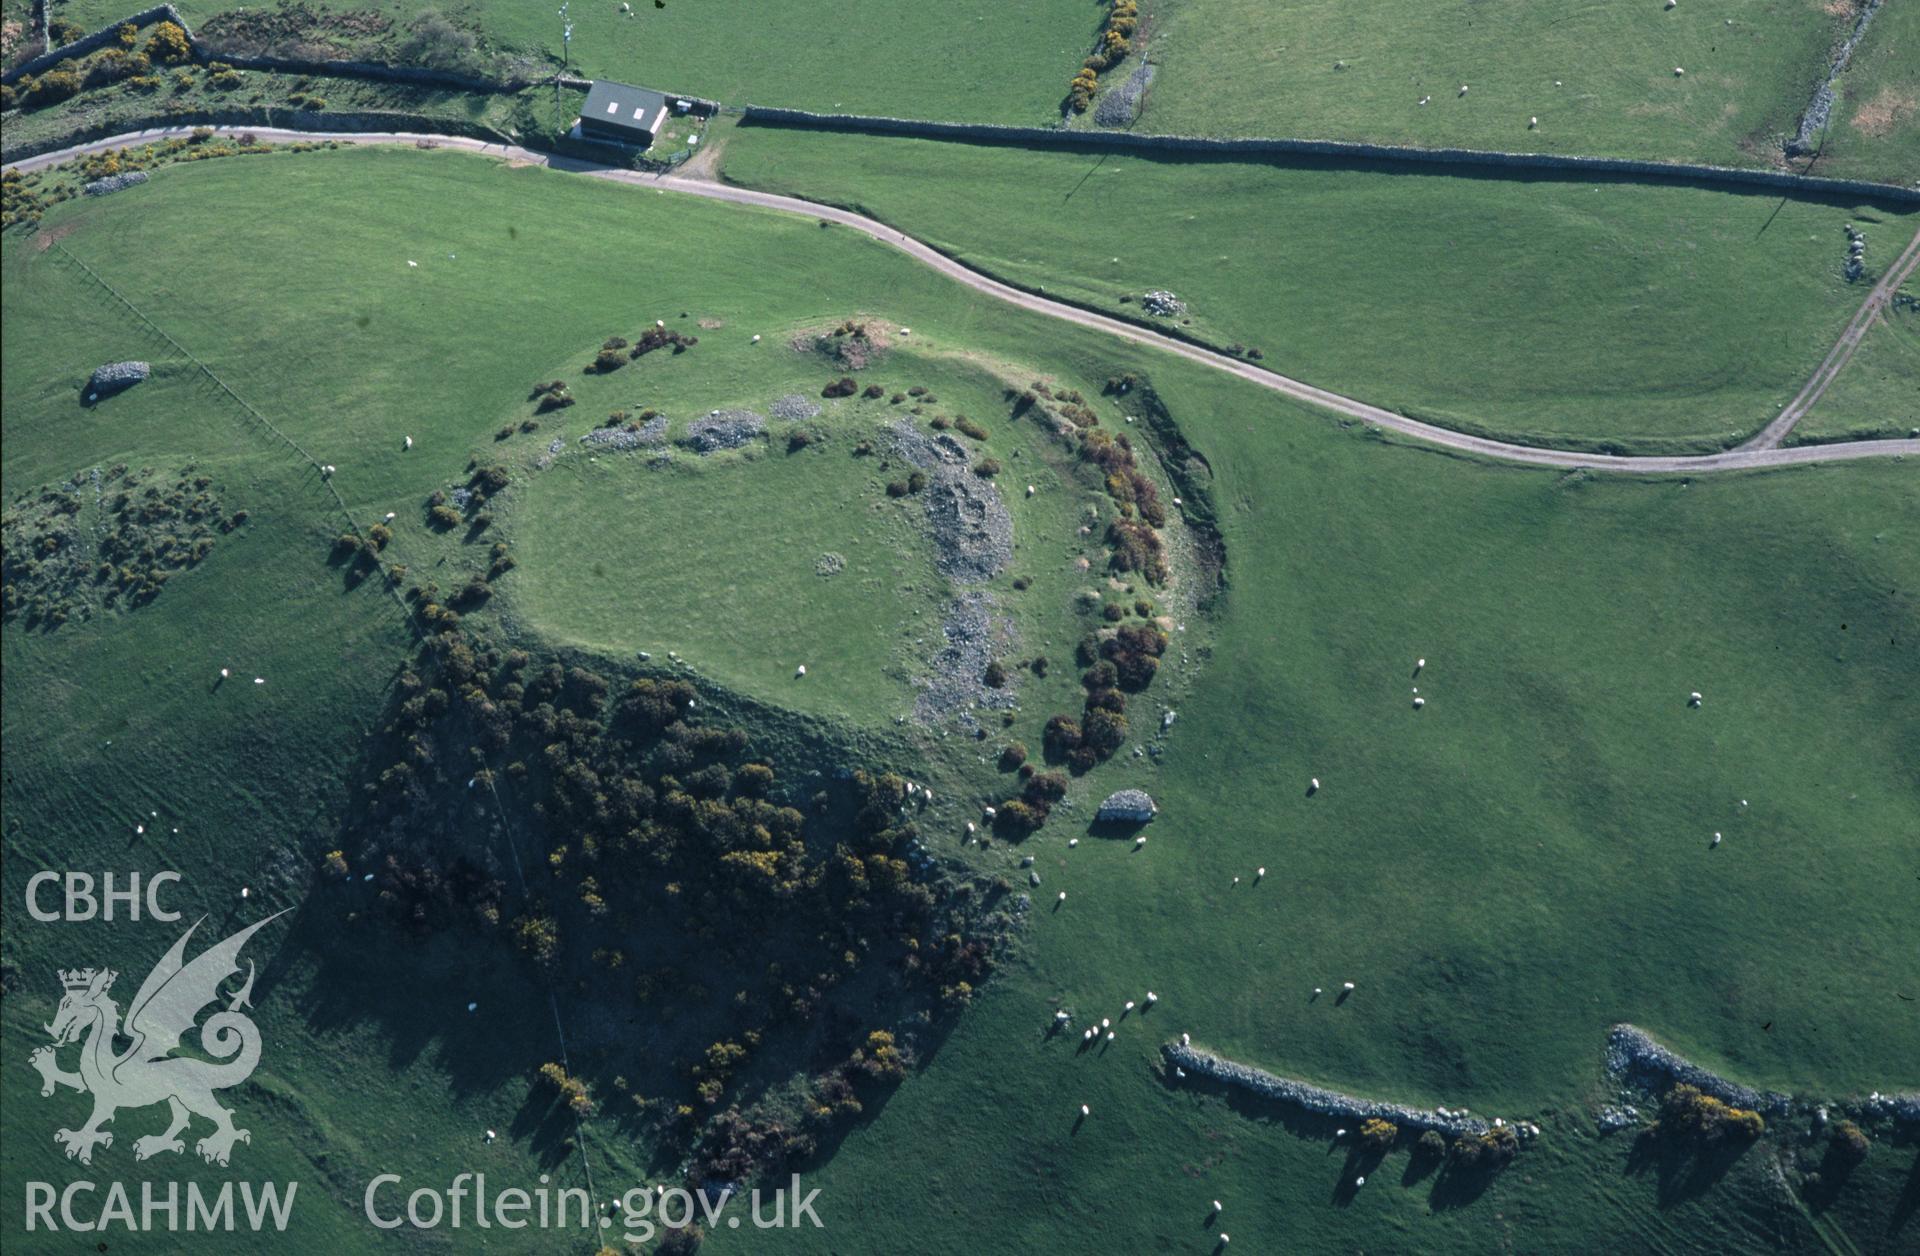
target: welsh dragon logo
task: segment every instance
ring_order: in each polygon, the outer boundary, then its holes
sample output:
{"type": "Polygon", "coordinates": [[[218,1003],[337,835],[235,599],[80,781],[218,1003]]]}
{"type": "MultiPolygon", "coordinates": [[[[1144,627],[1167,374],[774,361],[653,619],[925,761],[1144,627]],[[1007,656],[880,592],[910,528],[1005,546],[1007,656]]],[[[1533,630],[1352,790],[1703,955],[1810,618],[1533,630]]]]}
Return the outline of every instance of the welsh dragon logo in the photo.
{"type": "Polygon", "coordinates": [[[199,1029],[199,1043],[210,1060],[177,1055],[182,1035],[195,1026],[201,1011],[221,1001],[220,984],[239,970],[237,956],[248,939],[280,913],[241,930],[186,961],[185,948],[204,917],[185,932],[147,976],[130,1004],[124,1025],[109,993],[118,974],[110,969],[60,970],[65,992],[51,1025],[44,1026],[54,1044],[35,1049],[28,1061],[43,1079],[42,1097],[52,1096],[60,1085],[93,1095],[92,1116],[80,1130],[60,1129],[54,1136],[69,1158],[90,1165],[96,1147],[111,1147],[114,1134],[102,1128],[120,1109],[167,1103],[171,1115],[166,1131],[134,1140],[135,1159],[144,1160],[163,1152],[184,1153],[182,1134],[196,1115],[211,1121],[216,1128],[194,1146],[207,1163],[227,1166],[235,1142],[250,1142],[250,1132],[233,1125],[233,1111],[219,1104],[214,1092],[240,1084],[252,1074],[260,1058],[261,1038],[255,1022],[240,1009],[249,1007],[255,972],[249,960],[246,981],[199,1029]],[[76,1073],[60,1069],[56,1056],[59,1048],[83,1039],[76,1073]],[[114,1047],[120,1037],[130,1042],[122,1051],[114,1047]]]}

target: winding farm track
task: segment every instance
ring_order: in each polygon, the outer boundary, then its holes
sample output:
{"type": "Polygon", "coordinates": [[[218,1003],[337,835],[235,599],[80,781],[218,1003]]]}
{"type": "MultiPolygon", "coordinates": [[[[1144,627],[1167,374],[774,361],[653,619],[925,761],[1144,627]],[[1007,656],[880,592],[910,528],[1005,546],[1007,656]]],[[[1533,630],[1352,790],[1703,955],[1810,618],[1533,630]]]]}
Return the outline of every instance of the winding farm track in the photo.
{"type": "Polygon", "coordinates": [[[1920,264],[1920,231],[1871,291],[1842,334],[1841,338],[1806,385],[1760,433],[1738,448],[1745,450],[1776,449],[1792,428],[1823,395],[1834,378],[1851,359],[1865,335],[1890,302],[1892,296],[1920,264]]]}
{"type": "MultiPolygon", "coordinates": [[[[469,138],[422,134],[309,132],[257,127],[223,127],[215,130],[251,134],[275,142],[330,141],[360,145],[425,143],[721,201],[799,215],[852,228],[894,248],[956,282],[1023,309],[1177,355],[1318,408],[1452,450],[1519,464],[1623,473],[1706,473],[1891,456],[1920,455],[1920,439],[1876,440],[1782,448],[1779,443],[1848,360],[1891,293],[1920,260],[1920,233],[1870,294],[1812,380],[1758,436],[1737,448],[1713,454],[1681,456],[1625,456],[1550,449],[1493,440],[1425,423],[1314,386],[1158,331],[1004,284],[898,230],[854,212],[801,199],[684,176],[646,174],[469,138]]],[[[192,127],[137,131],[44,154],[5,167],[27,171],[57,164],[90,152],[185,135],[192,127]]]]}

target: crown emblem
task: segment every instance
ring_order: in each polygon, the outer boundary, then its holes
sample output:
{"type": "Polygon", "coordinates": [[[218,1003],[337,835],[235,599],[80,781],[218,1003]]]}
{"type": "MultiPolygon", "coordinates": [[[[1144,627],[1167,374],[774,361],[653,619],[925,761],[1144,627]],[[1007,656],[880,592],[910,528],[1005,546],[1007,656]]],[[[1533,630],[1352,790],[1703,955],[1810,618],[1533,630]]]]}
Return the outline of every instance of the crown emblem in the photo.
{"type": "Polygon", "coordinates": [[[58,970],[60,979],[64,987],[70,991],[80,991],[88,989],[101,971],[93,967],[88,967],[83,969],[67,970],[58,970]]]}

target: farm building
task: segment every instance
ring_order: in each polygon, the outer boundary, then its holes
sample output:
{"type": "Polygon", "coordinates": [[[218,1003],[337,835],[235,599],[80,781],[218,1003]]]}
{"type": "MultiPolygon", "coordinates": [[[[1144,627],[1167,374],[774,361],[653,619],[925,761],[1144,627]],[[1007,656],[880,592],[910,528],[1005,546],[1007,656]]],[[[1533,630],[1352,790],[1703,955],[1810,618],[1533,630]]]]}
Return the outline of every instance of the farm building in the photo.
{"type": "Polygon", "coordinates": [[[661,92],[606,80],[597,80],[592,86],[579,119],[579,130],[582,138],[615,142],[645,149],[652,144],[655,137],[665,125],[671,106],[667,97],[661,92]]]}

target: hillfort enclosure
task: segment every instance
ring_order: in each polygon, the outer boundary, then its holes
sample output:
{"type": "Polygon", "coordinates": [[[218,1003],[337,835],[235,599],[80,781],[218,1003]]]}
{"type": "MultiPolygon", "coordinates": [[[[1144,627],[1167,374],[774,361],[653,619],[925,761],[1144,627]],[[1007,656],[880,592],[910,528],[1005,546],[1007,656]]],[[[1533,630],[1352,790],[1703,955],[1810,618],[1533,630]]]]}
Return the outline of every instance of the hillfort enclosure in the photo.
{"type": "Polygon", "coordinates": [[[128,13],[102,0],[4,1],[0,55],[0,703],[0,1248],[362,1252],[397,1243],[522,1252],[1910,1252],[1920,1240],[1920,933],[1911,904],[1920,753],[1920,8],[1895,0],[1651,0],[1584,6],[1130,0],[915,4],[579,0],[549,5],[189,0],[128,13]]]}

